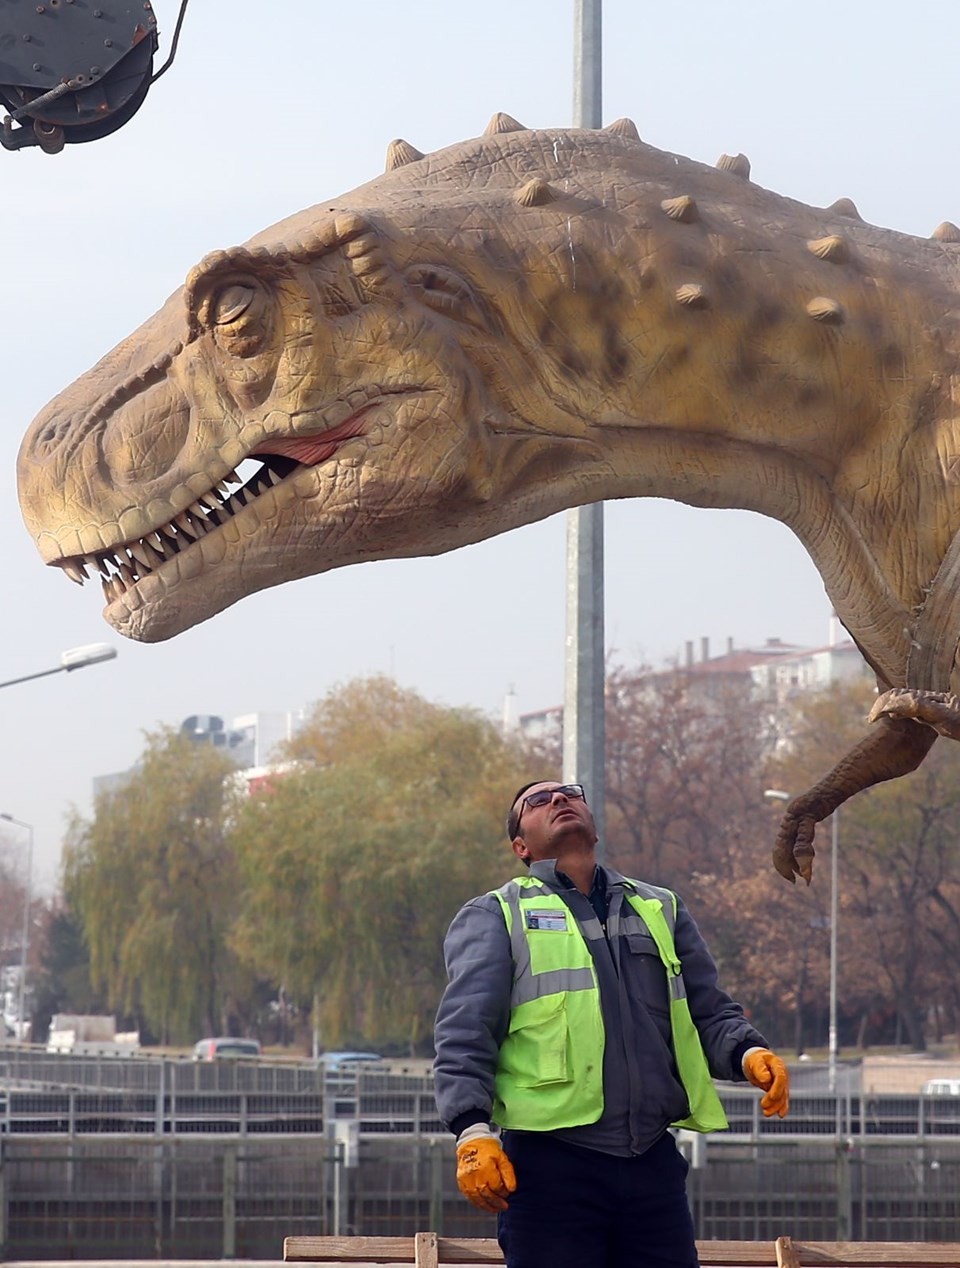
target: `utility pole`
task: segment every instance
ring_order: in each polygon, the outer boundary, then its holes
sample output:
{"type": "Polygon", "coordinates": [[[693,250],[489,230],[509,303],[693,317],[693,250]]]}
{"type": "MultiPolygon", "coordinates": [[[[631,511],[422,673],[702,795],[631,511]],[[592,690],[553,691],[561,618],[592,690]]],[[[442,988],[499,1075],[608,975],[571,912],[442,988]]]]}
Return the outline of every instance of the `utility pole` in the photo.
{"type": "MultiPolygon", "coordinates": [[[[583,782],[600,838],[597,855],[602,853],[605,823],[604,804],[605,789],[604,768],[605,729],[604,722],[604,600],[603,503],[596,503],[568,511],[567,530],[567,584],[563,750],[563,777],[565,782],[583,782]]],[[[601,0],[575,0],[573,124],[574,128],[598,128],[602,126],[601,0]]]]}

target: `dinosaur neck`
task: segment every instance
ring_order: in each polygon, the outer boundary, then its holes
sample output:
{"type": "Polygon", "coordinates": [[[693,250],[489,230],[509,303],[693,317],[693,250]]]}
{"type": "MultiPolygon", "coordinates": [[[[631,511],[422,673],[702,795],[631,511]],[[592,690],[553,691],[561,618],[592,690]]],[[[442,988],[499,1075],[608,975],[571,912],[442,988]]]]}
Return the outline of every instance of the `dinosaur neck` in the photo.
{"type": "Polygon", "coordinates": [[[693,450],[672,434],[645,432],[625,440],[635,464],[633,474],[613,496],[659,496],[706,508],[741,508],[775,518],[791,529],[806,548],[822,577],[827,594],[844,626],[857,631],[858,642],[875,670],[889,685],[901,685],[909,646],[909,632],[913,619],[911,608],[893,586],[872,542],[826,481],[810,464],[770,447],[740,445],[705,439],[693,450]]]}

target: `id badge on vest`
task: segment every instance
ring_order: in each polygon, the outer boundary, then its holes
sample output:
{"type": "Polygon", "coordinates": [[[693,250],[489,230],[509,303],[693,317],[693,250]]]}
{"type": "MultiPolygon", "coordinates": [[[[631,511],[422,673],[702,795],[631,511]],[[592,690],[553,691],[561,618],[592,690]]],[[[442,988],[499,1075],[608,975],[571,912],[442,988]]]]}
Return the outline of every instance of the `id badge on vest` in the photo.
{"type": "Polygon", "coordinates": [[[533,930],[567,932],[567,912],[553,909],[527,909],[525,913],[526,928],[533,930]]]}

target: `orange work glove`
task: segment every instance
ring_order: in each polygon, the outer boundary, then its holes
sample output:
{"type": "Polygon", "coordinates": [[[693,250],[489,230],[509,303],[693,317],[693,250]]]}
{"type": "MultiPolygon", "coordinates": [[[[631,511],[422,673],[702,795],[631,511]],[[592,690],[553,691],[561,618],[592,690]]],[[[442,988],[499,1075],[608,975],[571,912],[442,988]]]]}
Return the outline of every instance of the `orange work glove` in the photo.
{"type": "Polygon", "coordinates": [[[787,1116],[789,1105],[789,1074],[784,1061],[769,1049],[755,1048],[747,1051],[742,1060],[743,1072],[749,1081],[766,1093],[761,1102],[761,1106],[764,1116],[769,1117],[777,1114],[781,1119],[787,1116]]]}
{"type": "Polygon", "coordinates": [[[485,1123],[477,1123],[461,1132],[457,1142],[457,1182],[461,1192],[471,1203],[481,1209],[495,1213],[506,1209],[508,1196],[516,1190],[516,1178],[512,1164],[501,1146],[498,1132],[485,1123]]]}

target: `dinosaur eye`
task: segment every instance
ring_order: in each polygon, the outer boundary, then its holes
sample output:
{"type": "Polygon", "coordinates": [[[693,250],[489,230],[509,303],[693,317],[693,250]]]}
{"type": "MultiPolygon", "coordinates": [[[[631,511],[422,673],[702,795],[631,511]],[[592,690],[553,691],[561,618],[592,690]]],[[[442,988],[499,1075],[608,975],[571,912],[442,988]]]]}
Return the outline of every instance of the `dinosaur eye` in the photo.
{"type": "Polygon", "coordinates": [[[226,281],[220,289],[213,291],[200,309],[200,321],[212,332],[218,345],[230,356],[244,358],[257,354],[270,339],[274,322],[274,305],[270,291],[253,279],[226,281]]]}
{"type": "Polygon", "coordinates": [[[424,264],[415,266],[407,272],[407,281],[422,292],[421,298],[428,306],[453,318],[487,330],[492,329],[493,323],[469,284],[455,273],[445,267],[424,264]]]}
{"type": "Polygon", "coordinates": [[[240,284],[235,284],[228,287],[217,296],[211,308],[210,318],[213,325],[223,325],[234,321],[248,309],[253,299],[255,293],[252,287],[240,284]]]}

